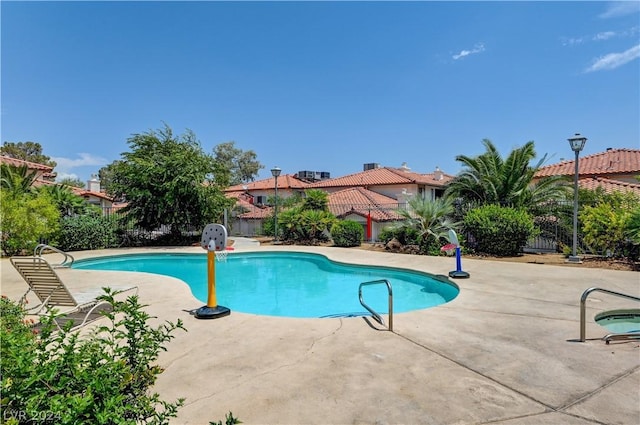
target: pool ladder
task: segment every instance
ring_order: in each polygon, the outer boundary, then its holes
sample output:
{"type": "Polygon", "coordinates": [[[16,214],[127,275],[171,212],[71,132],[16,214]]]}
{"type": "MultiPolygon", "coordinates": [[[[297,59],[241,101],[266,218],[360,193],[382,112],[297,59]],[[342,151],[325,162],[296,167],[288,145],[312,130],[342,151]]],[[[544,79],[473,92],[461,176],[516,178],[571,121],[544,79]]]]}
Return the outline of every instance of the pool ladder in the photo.
{"type": "Polygon", "coordinates": [[[42,254],[46,251],[52,251],[62,255],[64,257],[61,263],[54,264],[50,265],[55,268],[64,267],[70,267],[74,261],[74,257],[70,254],[52,246],[45,244],[38,244],[34,249],[34,257],[42,257],[42,254]]]}
{"type": "Polygon", "coordinates": [[[374,319],[383,326],[387,326],[384,321],[381,315],[379,314],[364,302],[362,292],[362,287],[379,284],[385,283],[387,287],[388,293],[388,315],[389,321],[388,330],[393,332],[393,294],[392,287],[389,281],[385,279],[379,279],[381,280],[376,280],[364,282],[359,285],[359,300],[362,306],[369,311],[374,319]]]}
{"type": "MultiPolygon", "coordinates": [[[[585,342],[586,338],[586,301],[589,295],[594,292],[600,292],[615,296],[633,300],[640,301],[640,298],[630,295],[596,287],[593,287],[588,289],[582,294],[580,302],[580,342],[585,342]]],[[[630,333],[611,333],[602,338],[608,345],[611,340],[640,339],[640,333],[636,332],[632,332],[630,333]]]]}

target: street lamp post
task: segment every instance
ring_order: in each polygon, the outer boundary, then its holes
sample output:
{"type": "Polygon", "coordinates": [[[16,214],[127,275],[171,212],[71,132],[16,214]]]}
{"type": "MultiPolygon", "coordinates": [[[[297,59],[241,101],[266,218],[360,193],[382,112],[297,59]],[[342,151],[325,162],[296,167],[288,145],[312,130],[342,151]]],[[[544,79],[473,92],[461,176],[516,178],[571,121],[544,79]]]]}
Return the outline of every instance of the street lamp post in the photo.
{"type": "Polygon", "coordinates": [[[574,187],[574,200],[573,223],[573,240],[572,255],[568,258],[567,262],[572,263],[582,263],[581,259],[577,255],[577,233],[578,211],[578,186],[579,164],[579,153],[584,148],[587,138],[577,133],[568,139],[571,148],[575,154],[574,187]]]}
{"type": "Polygon", "coordinates": [[[278,244],[278,221],[277,217],[278,209],[278,177],[281,173],[281,169],[277,166],[271,169],[272,176],[275,178],[275,192],[274,215],[274,223],[275,237],[274,244],[278,244]]]}

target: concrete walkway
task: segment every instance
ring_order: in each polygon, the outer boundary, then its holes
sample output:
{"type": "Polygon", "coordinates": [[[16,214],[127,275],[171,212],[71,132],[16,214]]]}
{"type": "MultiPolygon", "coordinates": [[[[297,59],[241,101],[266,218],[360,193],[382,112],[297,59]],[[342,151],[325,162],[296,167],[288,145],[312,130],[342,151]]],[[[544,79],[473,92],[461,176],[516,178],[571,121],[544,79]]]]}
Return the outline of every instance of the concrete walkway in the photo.
{"type": "MultiPolygon", "coordinates": [[[[202,306],[183,282],[173,278],[141,273],[58,270],[71,289],[129,283],[137,284],[148,312],[162,320],[183,319],[189,332],[178,332],[160,357],[160,365],[166,369],[155,386],[164,400],[187,399],[174,424],[202,424],[223,419],[230,410],[246,424],[569,424],[640,424],[640,345],[638,341],[606,344],[599,339],[608,332],[592,320],[599,311],[620,308],[637,308],[637,303],[599,293],[589,296],[587,314],[587,343],[575,342],[579,335],[579,298],[587,288],[594,286],[640,296],[640,273],[585,268],[463,259],[463,267],[472,277],[455,281],[462,291],[454,301],[439,307],[394,315],[394,332],[377,329],[362,318],[330,319],[299,319],[258,316],[232,311],[230,316],[215,320],[197,320],[186,311],[202,306]]],[[[253,243],[238,243],[233,252],[260,250],[316,252],[342,262],[409,268],[444,275],[455,268],[455,259],[384,253],[352,249],[279,246],[261,247],[253,243]]],[[[5,258],[2,262],[2,293],[16,299],[27,287],[5,258]]],[[[158,248],[77,252],[75,258],[142,252],[204,252],[199,248],[158,248]]]]}

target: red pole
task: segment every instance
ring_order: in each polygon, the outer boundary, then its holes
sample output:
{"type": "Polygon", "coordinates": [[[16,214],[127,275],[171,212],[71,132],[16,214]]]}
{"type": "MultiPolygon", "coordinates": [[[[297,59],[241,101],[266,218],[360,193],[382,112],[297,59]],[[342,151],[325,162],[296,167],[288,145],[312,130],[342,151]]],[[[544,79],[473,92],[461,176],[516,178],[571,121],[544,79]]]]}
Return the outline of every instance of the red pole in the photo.
{"type": "Polygon", "coordinates": [[[367,238],[370,242],[372,238],[372,221],[370,212],[369,211],[367,218],[367,238]]]}

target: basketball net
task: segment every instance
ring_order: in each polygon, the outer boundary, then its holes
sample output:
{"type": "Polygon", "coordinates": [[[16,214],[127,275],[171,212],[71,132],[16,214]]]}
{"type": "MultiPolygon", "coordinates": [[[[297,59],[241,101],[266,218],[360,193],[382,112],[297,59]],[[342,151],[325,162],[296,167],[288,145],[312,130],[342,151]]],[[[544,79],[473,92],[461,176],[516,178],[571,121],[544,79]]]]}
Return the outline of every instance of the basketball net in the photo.
{"type": "Polygon", "coordinates": [[[227,258],[228,251],[223,249],[224,250],[220,250],[214,251],[215,255],[216,261],[221,262],[226,262],[227,258]]]}

